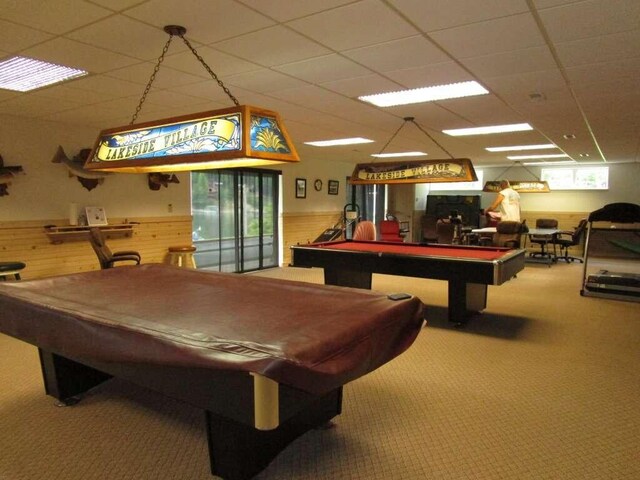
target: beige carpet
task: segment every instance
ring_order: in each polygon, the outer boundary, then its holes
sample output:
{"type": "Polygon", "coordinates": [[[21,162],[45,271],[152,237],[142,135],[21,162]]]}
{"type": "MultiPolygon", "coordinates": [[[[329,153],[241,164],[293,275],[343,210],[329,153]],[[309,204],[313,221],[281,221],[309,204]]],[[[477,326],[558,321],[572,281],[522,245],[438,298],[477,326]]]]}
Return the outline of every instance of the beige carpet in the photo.
{"type": "MultiPolygon", "coordinates": [[[[429,323],[412,347],[395,361],[345,387],[344,410],[333,429],[312,431],[293,443],[257,479],[367,480],[388,479],[554,479],[640,479],[640,304],[579,296],[582,266],[561,264],[552,266],[532,265],[507,284],[489,289],[488,310],[460,330],[445,321],[446,282],[374,275],[374,288],[386,292],[406,291],[418,295],[428,306],[429,323]]],[[[42,390],[36,348],[0,334],[0,480],[210,479],[202,412],[115,379],[94,390],[77,406],[58,409],[42,390]]],[[[322,270],[283,268],[257,274],[322,283],[322,270]]]]}

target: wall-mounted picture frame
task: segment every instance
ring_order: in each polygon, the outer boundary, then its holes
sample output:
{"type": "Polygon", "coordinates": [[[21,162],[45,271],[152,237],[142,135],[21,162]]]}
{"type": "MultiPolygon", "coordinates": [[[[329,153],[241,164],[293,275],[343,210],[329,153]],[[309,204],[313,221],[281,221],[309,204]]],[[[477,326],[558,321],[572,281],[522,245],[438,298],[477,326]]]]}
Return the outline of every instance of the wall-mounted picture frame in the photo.
{"type": "Polygon", "coordinates": [[[295,198],[306,198],[306,179],[302,178],[296,178],[295,181],[295,198]]]}
{"type": "Polygon", "coordinates": [[[328,183],[328,194],[331,195],[338,195],[339,189],[339,181],[335,180],[329,180],[328,183]]]}
{"type": "Polygon", "coordinates": [[[85,207],[85,211],[87,219],[88,226],[104,226],[108,224],[105,211],[103,207],[85,207]]]}

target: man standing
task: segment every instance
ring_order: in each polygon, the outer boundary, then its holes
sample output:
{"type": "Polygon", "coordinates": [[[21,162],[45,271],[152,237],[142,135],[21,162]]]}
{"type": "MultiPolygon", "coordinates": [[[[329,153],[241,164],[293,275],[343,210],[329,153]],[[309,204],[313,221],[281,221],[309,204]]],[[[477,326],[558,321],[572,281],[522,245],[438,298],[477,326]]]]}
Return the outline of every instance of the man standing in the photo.
{"type": "Polygon", "coordinates": [[[500,221],[515,221],[520,222],[520,195],[514,190],[511,187],[508,180],[500,180],[500,191],[492,205],[486,209],[487,213],[491,211],[498,210],[500,214],[500,221]]]}

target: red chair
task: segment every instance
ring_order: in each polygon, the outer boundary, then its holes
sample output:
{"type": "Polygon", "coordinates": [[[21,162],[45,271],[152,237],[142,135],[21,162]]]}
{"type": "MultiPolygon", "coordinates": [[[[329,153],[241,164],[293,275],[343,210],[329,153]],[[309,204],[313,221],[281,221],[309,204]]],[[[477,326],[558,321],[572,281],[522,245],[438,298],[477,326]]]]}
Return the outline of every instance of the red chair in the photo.
{"type": "Polygon", "coordinates": [[[400,234],[400,225],[398,221],[392,220],[385,220],[380,222],[380,240],[384,241],[403,242],[403,238],[400,234]]]}

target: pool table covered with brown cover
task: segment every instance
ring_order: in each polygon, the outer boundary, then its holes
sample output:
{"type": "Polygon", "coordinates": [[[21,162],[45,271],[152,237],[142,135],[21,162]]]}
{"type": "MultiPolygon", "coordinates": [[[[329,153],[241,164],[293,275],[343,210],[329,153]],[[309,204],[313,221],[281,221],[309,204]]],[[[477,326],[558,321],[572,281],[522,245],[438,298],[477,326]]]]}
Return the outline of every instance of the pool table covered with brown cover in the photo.
{"type": "Polygon", "coordinates": [[[378,368],[407,349],[414,341],[423,323],[423,303],[416,297],[394,301],[384,294],[347,288],[271,279],[256,276],[198,271],[156,264],[116,268],[28,281],[0,283],[0,331],[39,347],[46,393],[66,402],[114,375],[205,409],[212,473],[228,479],[249,479],[268,465],[275,456],[298,436],[340,414],[343,385],[378,368]]]}

